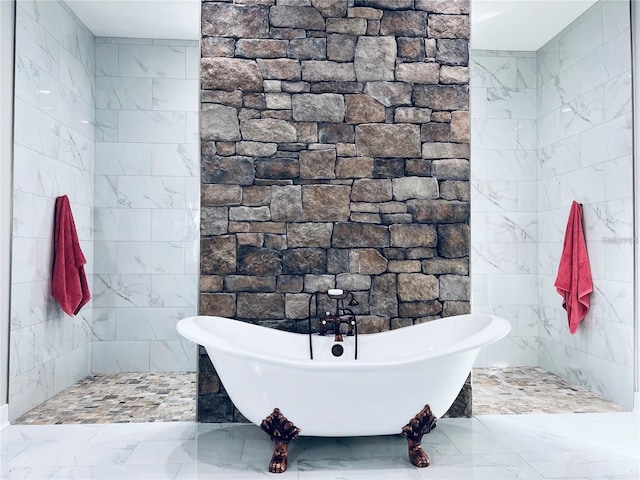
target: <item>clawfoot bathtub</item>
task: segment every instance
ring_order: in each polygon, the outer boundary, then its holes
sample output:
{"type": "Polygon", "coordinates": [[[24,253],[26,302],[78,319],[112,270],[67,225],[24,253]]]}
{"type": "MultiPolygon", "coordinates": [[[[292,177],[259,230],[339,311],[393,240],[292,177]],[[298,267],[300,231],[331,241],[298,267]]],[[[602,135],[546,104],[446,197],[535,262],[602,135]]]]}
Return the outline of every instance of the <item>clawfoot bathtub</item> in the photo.
{"type": "MultiPolygon", "coordinates": [[[[241,413],[254,424],[261,425],[276,441],[283,435],[295,438],[298,434],[308,436],[365,436],[403,433],[409,439],[409,452],[413,463],[418,466],[428,466],[428,458],[420,448],[420,437],[435,427],[435,419],[441,417],[452,404],[464,383],[481,348],[506,336],[510,329],[509,321],[495,316],[474,314],[444,318],[421,324],[379,333],[347,337],[340,343],[345,353],[338,357],[331,354],[336,340],[331,336],[311,335],[285,332],[221,317],[199,316],[185,318],[178,323],[177,329],[181,335],[205,347],[229,396],[241,413]],[[326,412],[337,412],[334,418],[326,412]]],[[[286,468],[286,447],[283,458],[275,455],[269,470],[279,472],[286,468]]]]}

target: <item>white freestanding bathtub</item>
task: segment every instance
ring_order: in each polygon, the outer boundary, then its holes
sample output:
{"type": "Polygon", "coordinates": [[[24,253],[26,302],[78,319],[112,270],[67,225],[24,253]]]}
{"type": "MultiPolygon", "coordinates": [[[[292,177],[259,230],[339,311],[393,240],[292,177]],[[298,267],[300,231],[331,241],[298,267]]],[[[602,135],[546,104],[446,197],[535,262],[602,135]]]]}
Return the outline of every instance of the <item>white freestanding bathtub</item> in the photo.
{"type": "Polygon", "coordinates": [[[285,332],[221,317],[199,316],[184,318],[176,327],[181,335],[205,347],[233,403],[246,418],[258,426],[276,407],[300,429],[300,435],[315,436],[359,436],[397,434],[428,403],[435,417],[441,417],[452,404],[464,383],[481,348],[506,336],[510,329],[509,321],[490,315],[472,314],[444,318],[421,324],[379,333],[358,335],[357,359],[354,359],[355,338],[344,336],[344,354],[338,358],[332,357],[331,348],[335,343],[333,335],[312,335],[313,359],[310,359],[309,335],[285,332]]]}

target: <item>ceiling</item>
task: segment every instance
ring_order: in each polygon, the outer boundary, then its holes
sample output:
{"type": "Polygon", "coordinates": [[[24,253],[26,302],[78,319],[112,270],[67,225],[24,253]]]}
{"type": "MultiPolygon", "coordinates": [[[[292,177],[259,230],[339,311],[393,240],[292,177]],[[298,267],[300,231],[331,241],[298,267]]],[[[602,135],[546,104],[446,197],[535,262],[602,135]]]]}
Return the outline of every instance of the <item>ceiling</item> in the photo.
{"type": "Polygon", "coordinates": [[[97,36],[168,39],[177,39],[196,40],[200,38],[200,0],[66,0],[67,4],[84,24],[97,36]]]}
{"type": "Polygon", "coordinates": [[[505,50],[536,51],[550,40],[565,27],[597,1],[595,0],[471,0],[471,48],[486,50],[505,50]]]}
{"type": "MultiPolygon", "coordinates": [[[[595,2],[595,0],[471,0],[472,39],[471,46],[475,49],[500,50],[537,50],[595,2]]],[[[175,39],[200,39],[200,0],[67,0],[67,3],[77,16],[98,36],[175,39]]]]}

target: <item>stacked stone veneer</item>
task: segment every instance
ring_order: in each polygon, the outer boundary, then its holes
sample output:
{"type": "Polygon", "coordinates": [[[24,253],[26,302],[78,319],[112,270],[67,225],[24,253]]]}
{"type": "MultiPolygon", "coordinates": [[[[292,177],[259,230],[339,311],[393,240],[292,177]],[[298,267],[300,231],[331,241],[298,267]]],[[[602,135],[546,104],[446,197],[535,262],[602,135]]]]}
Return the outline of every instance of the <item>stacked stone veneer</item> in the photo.
{"type": "MultiPolygon", "coordinates": [[[[468,0],[240,0],[202,3],[201,139],[202,157],[201,279],[200,314],[229,317],[284,329],[293,329],[297,320],[306,318],[309,294],[335,287],[356,291],[360,332],[381,331],[469,311],[469,229],[468,0]]],[[[198,416],[200,421],[227,421],[241,418],[229,400],[202,348],[199,365],[198,416]]],[[[468,412],[470,396],[466,396],[457,410],[468,412]]]]}

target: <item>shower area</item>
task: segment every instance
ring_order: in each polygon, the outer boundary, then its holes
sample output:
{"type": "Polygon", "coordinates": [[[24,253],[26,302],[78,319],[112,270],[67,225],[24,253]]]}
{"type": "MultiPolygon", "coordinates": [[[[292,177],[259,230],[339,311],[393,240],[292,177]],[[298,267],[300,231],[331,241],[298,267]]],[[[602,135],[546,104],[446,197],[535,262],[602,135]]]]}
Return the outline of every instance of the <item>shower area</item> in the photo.
{"type": "MultiPolygon", "coordinates": [[[[478,40],[470,51],[471,93],[471,149],[472,303],[474,312],[493,313],[513,322],[509,338],[484,350],[477,367],[535,367],[554,374],[579,388],[591,391],[628,409],[633,408],[634,360],[634,278],[632,80],[630,20],[630,1],[536,2],[539,8],[526,11],[526,22],[536,22],[537,17],[561,19],[566,13],[568,19],[550,39],[541,28],[534,38],[511,34],[495,14],[497,5],[509,2],[474,2],[478,40]],[[571,201],[582,203],[584,230],[594,287],[590,310],[575,335],[570,335],[561,297],[554,287],[571,201]],[[576,10],[571,17],[563,10],[573,6],[576,10]]],[[[503,372],[487,370],[488,380],[499,382],[503,372]]]]}
{"type": "MultiPolygon", "coordinates": [[[[9,417],[12,421],[65,389],[74,398],[84,398],[93,421],[119,421],[142,417],[166,419],[193,419],[196,358],[196,346],[178,336],[174,326],[179,319],[196,314],[199,260],[199,43],[197,39],[136,38],[103,36],[90,2],[18,1],[16,5],[13,236],[11,291],[9,417]],[[74,318],[65,315],[50,294],[53,249],[54,204],[57,196],[68,195],[81,246],[87,259],[86,272],[92,299],[74,318]],[[185,396],[189,398],[187,414],[176,413],[173,402],[185,396]],[[95,411],[108,406],[106,418],[96,418],[95,411]],[[78,16],[93,22],[93,32],[78,16]],[[162,392],[168,389],[176,393],[173,399],[162,392]]],[[[59,417],[72,418],[82,411],[73,400],[52,405],[59,417]]],[[[199,3],[192,12],[199,20],[199,3]]]]}
{"type": "MultiPolygon", "coordinates": [[[[176,321],[198,313],[199,291],[207,292],[215,276],[200,276],[201,206],[214,201],[200,196],[200,56],[234,56],[227,41],[200,42],[200,5],[193,11],[198,33],[192,38],[135,38],[102,32],[89,2],[21,1],[16,3],[14,159],[9,386],[9,418],[18,423],[83,423],[195,420],[196,390],[220,389],[220,385],[196,384],[197,347],[176,334],[176,321]],[[55,197],[68,194],[84,254],[92,300],[74,317],[65,316],[50,295],[55,197]]],[[[510,336],[482,351],[473,373],[473,413],[539,413],[630,410],[634,404],[634,205],[630,4],[626,1],[553,2],[582,4],[580,13],[569,14],[548,38],[515,44],[519,37],[496,27],[504,4],[551,3],[472,0],[472,37],[468,62],[457,64],[460,84],[470,75],[471,178],[459,191],[471,204],[471,310],[505,317],[513,323],[510,336]],[[583,205],[585,231],[594,285],[590,311],[576,335],[569,334],[564,310],[554,286],[570,204],[574,199],[583,205]]],[[[448,142],[444,130],[435,128],[429,132],[436,142],[448,142]]],[[[216,153],[231,157],[231,142],[217,142],[227,149],[216,153]]],[[[454,9],[465,8],[466,1],[451,0],[454,9]]],[[[220,219],[201,218],[210,225],[220,219]]]]}

